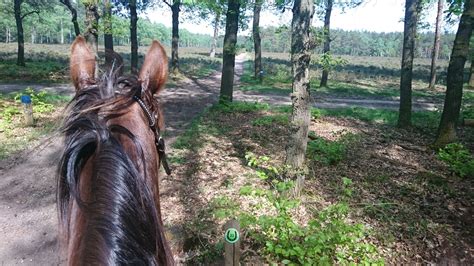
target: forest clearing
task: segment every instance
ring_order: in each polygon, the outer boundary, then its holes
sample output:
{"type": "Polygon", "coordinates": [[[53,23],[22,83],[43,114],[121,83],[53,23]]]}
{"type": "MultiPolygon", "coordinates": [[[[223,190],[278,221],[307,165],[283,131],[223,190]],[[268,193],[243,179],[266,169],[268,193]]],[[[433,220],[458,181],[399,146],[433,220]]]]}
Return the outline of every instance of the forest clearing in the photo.
{"type": "MultiPolygon", "coordinates": [[[[24,13],[36,10],[49,16],[51,20],[40,20],[34,13],[24,17],[27,42],[23,43],[23,66],[20,61],[17,39],[11,22],[0,20],[0,26],[9,29],[0,34],[0,96],[0,265],[64,265],[76,263],[106,264],[92,250],[109,250],[108,264],[229,265],[227,223],[232,220],[238,224],[239,242],[230,245],[239,250],[238,263],[244,265],[421,264],[474,265],[474,86],[471,45],[467,51],[455,47],[460,34],[449,32],[443,33],[435,80],[431,86],[433,33],[422,31],[411,49],[411,68],[407,64],[407,32],[384,33],[331,30],[335,37],[329,41],[329,28],[304,28],[313,18],[299,8],[331,15],[332,1],[200,1],[98,1],[82,2],[62,0],[56,4],[19,1],[24,13]],[[222,20],[221,35],[197,34],[184,30],[178,45],[171,29],[140,16],[133,35],[132,3],[137,3],[135,14],[157,6],[171,12],[203,12],[204,21],[222,20]],[[299,19],[300,27],[254,27],[259,11],[276,7],[293,14],[292,24],[299,19]],[[108,144],[120,156],[106,163],[112,165],[121,158],[132,168],[117,174],[100,162],[108,144]],[[153,194],[151,212],[156,227],[145,228],[139,209],[149,206],[147,193],[153,194]],[[96,43],[90,41],[93,6],[102,10],[96,43]],[[126,186],[134,188],[133,179],[145,180],[144,187],[122,195],[129,188],[117,187],[125,175],[126,186]],[[150,259],[135,249],[141,239],[152,244],[150,259]],[[75,34],[68,3],[78,12],[81,34],[75,34]],[[24,95],[31,99],[34,125],[27,125],[28,102],[24,102],[24,95]],[[248,24],[251,35],[244,37],[236,33],[241,23],[248,24]],[[113,55],[107,52],[106,37],[113,36],[113,55]],[[160,139],[166,140],[166,158],[160,151],[160,139]],[[101,201],[108,192],[112,194],[110,206],[101,201]],[[107,32],[105,23],[113,23],[115,31],[107,32]],[[111,18],[107,20],[107,3],[112,5],[111,18]],[[133,208],[125,204],[136,199],[140,202],[133,208]],[[326,41],[331,42],[333,54],[326,50],[326,41]],[[103,190],[100,180],[107,180],[108,190],[103,190]],[[345,43],[344,38],[357,40],[358,44],[345,43]],[[96,233],[103,242],[87,237],[96,233]],[[134,230],[141,230],[135,244],[134,230]],[[146,139],[150,127],[154,138],[146,139]],[[111,213],[112,220],[99,220],[111,213]],[[172,174],[166,174],[166,159],[172,174]],[[462,65],[455,58],[464,58],[462,65]],[[125,230],[131,222],[133,229],[125,230]]],[[[470,19],[470,41],[474,14],[474,1],[446,1],[445,7],[458,17],[452,24],[467,23],[461,17],[470,19]]],[[[407,9],[421,11],[435,8],[437,1],[406,0],[407,9]]],[[[364,8],[363,1],[336,2],[333,8],[364,8]]],[[[13,15],[13,3],[0,3],[0,14],[13,15]]],[[[148,250],[147,242],[138,249],[148,250]]]]}

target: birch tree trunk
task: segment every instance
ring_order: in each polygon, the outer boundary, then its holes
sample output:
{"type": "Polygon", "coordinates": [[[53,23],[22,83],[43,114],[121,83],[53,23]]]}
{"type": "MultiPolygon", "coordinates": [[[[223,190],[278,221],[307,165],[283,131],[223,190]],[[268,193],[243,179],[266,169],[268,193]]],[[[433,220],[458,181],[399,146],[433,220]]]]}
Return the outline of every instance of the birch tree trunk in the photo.
{"type": "Polygon", "coordinates": [[[216,15],[214,23],[214,30],[213,39],[211,45],[210,57],[213,58],[215,57],[216,51],[218,34],[220,18],[220,13],[218,12],[216,12],[216,15]]]}

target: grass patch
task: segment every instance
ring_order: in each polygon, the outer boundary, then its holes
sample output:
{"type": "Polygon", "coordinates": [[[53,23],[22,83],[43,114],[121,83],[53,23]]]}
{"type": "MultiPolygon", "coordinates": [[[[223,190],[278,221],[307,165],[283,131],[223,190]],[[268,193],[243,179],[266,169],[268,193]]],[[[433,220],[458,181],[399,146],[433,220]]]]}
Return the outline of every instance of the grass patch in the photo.
{"type": "Polygon", "coordinates": [[[194,55],[190,56],[181,58],[180,61],[180,71],[184,73],[184,74],[193,78],[201,78],[206,77],[213,73],[214,71],[218,71],[222,69],[221,59],[213,58],[208,57],[210,56],[194,55]]]}
{"type": "Polygon", "coordinates": [[[68,69],[63,62],[54,61],[36,62],[26,62],[26,67],[17,66],[15,61],[0,61],[0,82],[8,82],[20,80],[23,82],[31,81],[32,82],[58,82],[65,81],[69,79],[68,74],[68,69]]]}

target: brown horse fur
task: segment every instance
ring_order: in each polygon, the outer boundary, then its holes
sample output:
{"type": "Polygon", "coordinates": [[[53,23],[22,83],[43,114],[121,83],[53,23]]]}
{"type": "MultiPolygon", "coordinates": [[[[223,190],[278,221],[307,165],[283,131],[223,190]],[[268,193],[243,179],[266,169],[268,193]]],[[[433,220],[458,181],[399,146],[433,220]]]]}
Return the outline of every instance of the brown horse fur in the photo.
{"type": "Polygon", "coordinates": [[[167,57],[163,48],[157,41],[153,42],[147,54],[139,76],[116,77],[113,70],[101,80],[94,80],[95,57],[82,36],[78,36],[72,45],[71,58],[71,77],[77,93],[69,106],[70,110],[65,119],[63,130],[65,134],[65,148],[59,165],[58,184],[58,205],[60,225],[61,246],[69,265],[114,265],[118,264],[161,265],[174,265],[172,254],[165,238],[160,209],[158,180],[159,160],[155,145],[155,135],[149,125],[148,118],[132,96],[139,96],[159,121],[158,126],[162,127],[163,121],[158,105],[153,96],[162,89],[167,77],[168,66],[167,57]]]}

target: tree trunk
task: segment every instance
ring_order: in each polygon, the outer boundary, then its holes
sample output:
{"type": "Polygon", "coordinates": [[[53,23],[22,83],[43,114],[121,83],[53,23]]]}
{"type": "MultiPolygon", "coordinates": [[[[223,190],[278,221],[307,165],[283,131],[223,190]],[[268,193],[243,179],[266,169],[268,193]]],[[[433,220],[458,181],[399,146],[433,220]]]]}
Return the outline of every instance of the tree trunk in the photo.
{"type": "Polygon", "coordinates": [[[130,14],[130,27],[131,49],[131,72],[135,74],[138,73],[138,49],[137,28],[137,22],[138,20],[136,6],[136,0],[132,0],[129,2],[130,14]]]}
{"type": "Polygon", "coordinates": [[[240,0],[228,0],[228,8],[226,16],[226,29],[224,38],[223,49],[223,61],[221,82],[220,93],[220,101],[233,101],[233,86],[235,66],[236,44],[237,40],[238,24],[240,9],[240,0]]]}
{"type": "Polygon", "coordinates": [[[214,23],[214,31],[213,38],[211,46],[210,57],[213,58],[215,57],[216,51],[218,34],[220,18],[220,13],[218,12],[217,11],[214,23]]]}
{"type": "Polygon", "coordinates": [[[62,19],[60,21],[60,29],[61,27],[60,32],[61,36],[60,37],[60,43],[63,44],[64,44],[64,31],[62,19]]]}
{"type": "Polygon", "coordinates": [[[113,52],[114,50],[113,45],[112,24],[112,6],[110,2],[110,0],[104,0],[104,16],[103,20],[104,28],[104,39],[105,57],[105,61],[106,65],[108,68],[112,66],[113,58],[113,52]]]}
{"type": "MultiPolygon", "coordinates": [[[[325,38],[324,42],[323,53],[325,54],[330,52],[330,44],[331,40],[330,37],[330,20],[333,4],[333,0],[327,0],[327,4],[326,9],[324,21],[324,36],[325,38]]],[[[323,69],[322,76],[320,83],[320,87],[326,87],[327,85],[329,70],[327,69],[323,69]]]]}
{"type": "Polygon", "coordinates": [[[310,36],[310,31],[311,23],[314,12],[314,7],[313,0],[295,0],[293,10],[291,48],[292,74],[293,78],[291,100],[292,98],[292,113],[290,123],[290,134],[286,149],[286,164],[291,167],[289,177],[297,182],[294,189],[294,195],[299,196],[303,187],[306,171],[304,166],[310,120],[311,99],[310,94],[310,88],[309,65],[311,57],[310,36]]]}
{"type": "Polygon", "coordinates": [[[17,29],[17,40],[18,44],[17,59],[17,65],[20,66],[25,66],[24,49],[24,35],[23,26],[22,22],[23,18],[21,15],[21,5],[22,1],[20,0],[14,0],[14,11],[17,29]]]}
{"type": "Polygon", "coordinates": [[[179,16],[181,1],[179,0],[174,0],[172,7],[171,5],[172,15],[172,50],[171,65],[171,69],[172,73],[177,74],[179,71],[179,58],[178,54],[179,40],[179,16]]]}
{"type": "Polygon", "coordinates": [[[429,89],[434,89],[436,81],[436,65],[439,54],[440,44],[441,29],[441,25],[443,10],[444,0],[438,0],[438,8],[436,20],[435,37],[433,50],[432,54],[432,58],[430,76],[430,80],[429,89]]]}
{"type": "Polygon", "coordinates": [[[90,1],[84,1],[84,5],[86,10],[86,29],[84,33],[84,36],[88,44],[94,49],[94,52],[97,56],[98,46],[98,23],[99,17],[97,5],[97,0],[94,0],[90,1]]]}
{"type": "Polygon", "coordinates": [[[470,72],[470,78],[468,84],[468,85],[472,90],[474,87],[474,66],[473,59],[471,59],[470,72]]]}
{"type": "Polygon", "coordinates": [[[407,127],[411,126],[412,96],[412,74],[416,33],[416,29],[418,16],[418,9],[420,4],[420,0],[406,0],[405,10],[404,34],[401,73],[400,90],[400,101],[398,125],[400,127],[407,127]]]}
{"type": "Polygon", "coordinates": [[[60,0],[60,2],[66,6],[69,10],[71,12],[72,18],[71,20],[73,24],[75,33],[76,36],[80,35],[80,31],[79,26],[77,20],[77,13],[76,9],[72,6],[69,0],[60,0]]]}
{"type": "Polygon", "coordinates": [[[36,30],[34,26],[32,27],[31,36],[31,43],[34,44],[35,42],[35,38],[36,32],[35,32],[36,30]]]}
{"type": "Polygon", "coordinates": [[[258,79],[261,83],[262,79],[262,68],[261,43],[261,39],[259,27],[260,13],[262,5],[262,0],[255,0],[253,19],[253,28],[254,50],[255,54],[254,69],[254,75],[255,79],[258,79]]]}
{"type": "Polygon", "coordinates": [[[434,145],[437,147],[442,147],[447,144],[456,140],[456,128],[459,117],[461,107],[463,88],[463,82],[464,66],[469,54],[469,43],[472,33],[474,14],[474,6],[473,1],[470,0],[465,2],[464,10],[460,20],[453,47],[448,68],[447,79],[447,88],[445,98],[443,111],[438,131],[437,138],[434,145]]]}
{"type": "MultiPolygon", "coordinates": [[[[85,7],[86,13],[85,21],[86,27],[84,34],[86,41],[90,46],[92,48],[96,58],[98,58],[98,22],[99,18],[98,9],[98,0],[83,1],[85,7]]],[[[95,76],[97,79],[99,72],[98,63],[96,59],[95,76]]]]}

